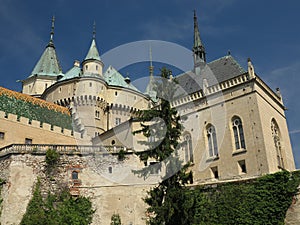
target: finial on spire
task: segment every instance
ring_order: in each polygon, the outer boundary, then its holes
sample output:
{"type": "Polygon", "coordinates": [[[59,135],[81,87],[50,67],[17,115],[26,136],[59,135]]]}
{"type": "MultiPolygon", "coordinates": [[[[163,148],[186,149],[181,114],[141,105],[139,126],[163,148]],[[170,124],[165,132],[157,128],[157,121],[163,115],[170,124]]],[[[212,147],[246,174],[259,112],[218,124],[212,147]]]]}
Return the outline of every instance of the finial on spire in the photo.
{"type": "Polygon", "coordinates": [[[53,14],[52,18],[51,23],[52,21],[51,27],[50,38],[49,45],[48,43],[47,47],[54,47],[53,41],[54,31],[55,16],[53,14]]]}
{"type": "Polygon", "coordinates": [[[97,38],[96,37],[96,22],[94,20],[93,29],[93,39],[97,38]]]}

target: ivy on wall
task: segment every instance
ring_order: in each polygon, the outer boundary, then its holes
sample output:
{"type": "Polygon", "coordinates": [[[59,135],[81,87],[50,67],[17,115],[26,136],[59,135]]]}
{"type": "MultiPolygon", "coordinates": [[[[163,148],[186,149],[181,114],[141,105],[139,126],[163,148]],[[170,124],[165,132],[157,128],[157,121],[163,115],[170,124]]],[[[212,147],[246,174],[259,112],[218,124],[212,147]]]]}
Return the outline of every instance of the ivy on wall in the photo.
{"type": "Polygon", "coordinates": [[[198,225],[211,225],[234,224],[265,225],[284,224],[286,212],[290,205],[300,183],[300,173],[296,172],[290,173],[285,171],[263,176],[255,180],[249,181],[220,184],[214,187],[198,187],[194,190],[188,189],[185,190],[185,200],[180,207],[182,208],[182,215],[185,219],[185,224],[198,225]]]}

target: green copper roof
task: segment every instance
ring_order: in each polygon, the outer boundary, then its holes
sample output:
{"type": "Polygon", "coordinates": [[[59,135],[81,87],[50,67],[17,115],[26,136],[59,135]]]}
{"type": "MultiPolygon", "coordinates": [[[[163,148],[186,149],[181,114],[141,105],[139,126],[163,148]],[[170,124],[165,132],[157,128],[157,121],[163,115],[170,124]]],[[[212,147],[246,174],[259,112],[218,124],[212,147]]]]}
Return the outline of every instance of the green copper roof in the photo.
{"type": "Polygon", "coordinates": [[[56,54],[55,47],[53,42],[54,30],[54,23],[55,19],[53,15],[52,22],[52,23],[50,35],[50,40],[43,53],[33,70],[30,76],[28,77],[36,76],[34,75],[40,76],[38,75],[55,76],[62,75],[62,69],[60,65],[56,54]]]}
{"type": "Polygon", "coordinates": [[[40,58],[38,62],[34,68],[30,76],[29,77],[36,75],[42,75],[53,76],[57,76],[62,74],[62,70],[58,60],[57,57],[55,49],[53,43],[49,44],[48,45],[40,58]]]}
{"type": "Polygon", "coordinates": [[[106,71],[105,70],[104,77],[105,80],[108,84],[109,85],[123,87],[131,89],[136,91],[140,91],[130,83],[128,83],[126,82],[124,77],[114,68],[111,66],[110,65],[106,71]]]}
{"type": "Polygon", "coordinates": [[[85,56],[85,60],[93,59],[101,61],[101,59],[97,48],[95,39],[93,38],[90,48],[86,57],[85,56]]]}
{"type": "Polygon", "coordinates": [[[65,73],[65,74],[59,81],[71,79],[76,77],[80,77],[81,75],[81,68],[78,66],[74,65],[70,70],[65,73]]]}

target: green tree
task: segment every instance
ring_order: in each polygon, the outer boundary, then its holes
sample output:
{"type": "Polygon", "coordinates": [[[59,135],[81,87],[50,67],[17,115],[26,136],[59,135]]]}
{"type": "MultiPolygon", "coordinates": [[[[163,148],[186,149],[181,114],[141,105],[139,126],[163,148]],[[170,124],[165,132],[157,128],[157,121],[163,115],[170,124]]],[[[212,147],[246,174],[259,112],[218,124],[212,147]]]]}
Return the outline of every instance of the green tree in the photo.
{"type": "Polygon", "coordinates": [[[33,195],[33,196],[27,207],[26,212],[23,217],[22,221],[21,221],[20,225],[29,225],[33,224],[38,225],[44,225],[46,220],[46,215],[44,209],[44,204],[41,193],[40,188],[41,184],[39,179],[34,190],[33,195]]]}
{"type": "MultiPolygon", "coordinates": [[[[180,122],[183,118],[179,116],[176,109],[171,106],[170,102],[174,99],[176,91],[176,81],[172,79],[171,71],[162,67],[160,78],[156,80],[155,85],[156,92],[159,94],[158,98],[159,100],[157,105],[151,109],[142,111],[138,119],[141,123],[141,129],[134,132],[134,134],[141,133],[151,141],[142,141],[141,143],[147,146],[146,151],[136,153],[144,163],[149,159],[154,159],[158,162],[155,165],[156,169],[161,169],[163,164],[166,169],[166,173],[163,177],[162,181],[154,188],[149,191],[145,201],[150,207],[146,210],[149,214],[148,223],[152,225],[185,224],[186,218],[182,217],[183,209],[181,206],[184,202],[184,185],[192,181],[192,173],[187,171],[189,164],[183,166],[178,156],[178,150],[180,146],[180,138],[183,128],[180,122]]],[[[152,172],[151,166],[135,172],[146,178],[152,172]]]]}
{"type": "Polygon", "coordinates": [[[114,225],[121,225],[121,219],[119,214],[113,214],[111,218],[111,223],[109,224],[114,225]]]}
{"type": "Polygon", "coordinates": [[[60,193],[54,195],[49,193],[44,200],[41,194],[40,181],[38,181],[34,191],[33,196],[28,205],[25,213],[20,224],[23,225],[87,225],[91,223],[94,212],[92,208],[92,204],[89,198],[84,197],[80,196],[74,199],[67,190],[61,190],[60,193]]]}

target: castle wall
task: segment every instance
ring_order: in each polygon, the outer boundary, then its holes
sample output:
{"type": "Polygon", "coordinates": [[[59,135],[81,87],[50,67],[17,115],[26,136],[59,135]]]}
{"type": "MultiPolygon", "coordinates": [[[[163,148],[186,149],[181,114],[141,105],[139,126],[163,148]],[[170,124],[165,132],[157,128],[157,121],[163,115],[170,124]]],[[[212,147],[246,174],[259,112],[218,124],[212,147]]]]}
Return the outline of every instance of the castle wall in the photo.
{"type": "Polygon", "coordinates": [[[40,122],[33,120],[30,125],[28,118],[20,117],[18,122],[17,115],[9,114],[7,118],[5,118],[5,112],[0,111],[0,132],[4,133],[3,139],[0,139],[0,148],[12,144],[24,144],[26,138],[32,140],[32,144],[62,144],[67,145],[86,144],[91,143],[85,137],[81,137],[79,133],[74,132],[73,134],[71,130],[64,129],[54,126],[51,130],[51,125],[44,123],[40,128],[40,122]]]}
{"type": "Polygon", "coordinates": [[[0,220],[1,224],[19,224],[26,210],[27,205],[32,196],[32,192],[38,177],[41,182],[42,195],[46,196],[49,191],[53,193],[63,186],[68,186],[71,192],[85,196],[91,199],[93,207],[96,211],[93,217],[93,224],[110,224],[111,217],[114,213],[118,213],[121,217],[123,224],[145,224],[145,212],[146,206],[142,199],[146,196],[146,192],[151,186],[151,179],[148,183],[143,180],[132,173],[133,168],[137,169],[142,167],[137,156],[132,156],[125,159],[125,161],[119,161],[116,156],[108,155],[110,154],[91,156],[61,155],[60,160],[57,166],[54,174],[51,174],[51,180],[45,172],[45,155],[40,155],[21,154],[19,155],[13,155],[5,159],[0,161],[1,172],[0,175],[7,181],[2,192],[2,198],[4,199],[1,216],[0,220]],[[71,176],[73,170],[78,171],[78,176],[79,180],[76,180],[77,186],[71,176]]]}
{"type": "Polygon", "coordinates": [[[276,150],[274,142],[272,135],[271,124],[272,119],[274,119],[278,125],[280,133],[281,151],[283,159],[284,168],[290,171],[295,170],[295,166],[294,159],[290,142],[289,134],[285,116],[284,109],[282,106],[272,99],[272,95],[268,95],[268,92],[264,91],[264,89],[259,85],[256,86],[257,96],[257,102],[259,109],[259,113],[261,124],[262,131],[261,135],[264,141],[265,147],[263,150],[266,152],[267,158],[268,171],[265,171],[265,173],[270,173],[278,171],[278,166],[276,154],[276,150]]]}

